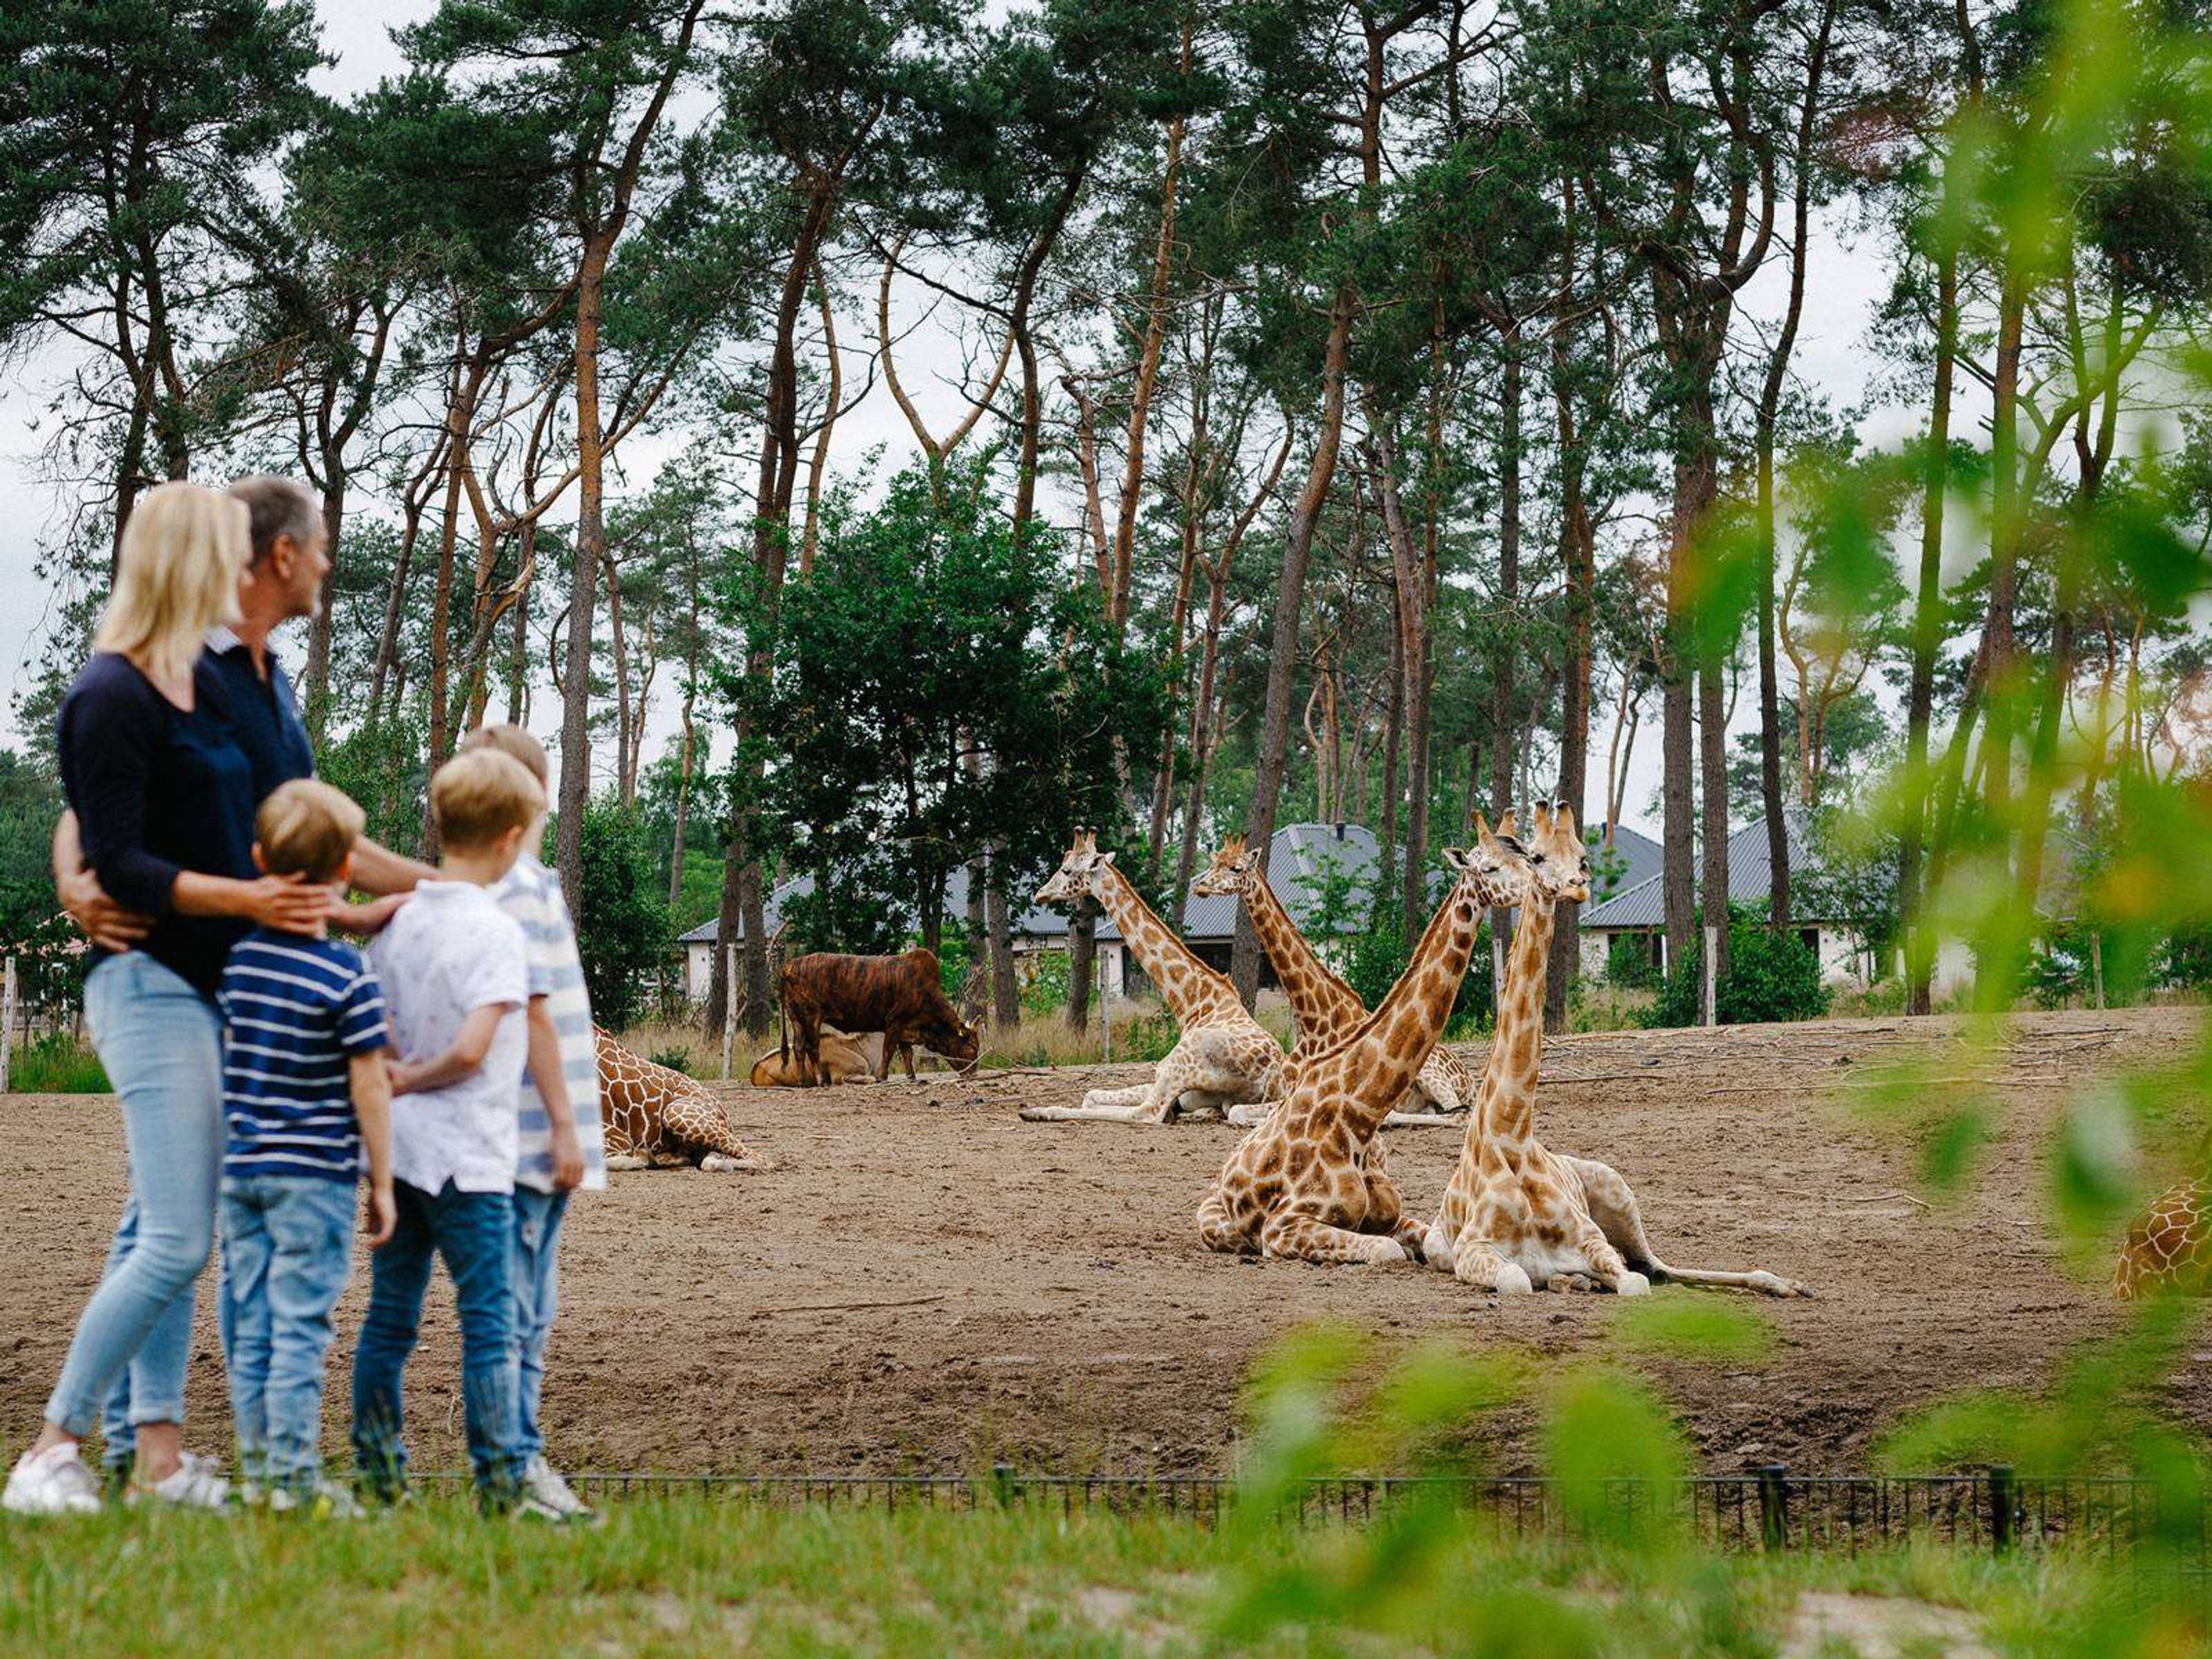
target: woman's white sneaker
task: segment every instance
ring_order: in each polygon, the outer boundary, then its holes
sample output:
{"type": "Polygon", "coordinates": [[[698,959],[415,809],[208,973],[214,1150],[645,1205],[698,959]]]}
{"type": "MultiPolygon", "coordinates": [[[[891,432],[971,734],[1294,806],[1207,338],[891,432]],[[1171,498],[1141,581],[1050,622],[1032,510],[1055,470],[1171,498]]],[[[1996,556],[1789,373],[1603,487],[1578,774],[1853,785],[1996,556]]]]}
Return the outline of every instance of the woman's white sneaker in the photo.
{"type": "Polygon", "coordinates": [[[212,1461],[195,1453],[183,1452],[179,1467],[163,1480],[150,1486],[134,1484],[127,1493],[126,1501],[134,1504],[150,1502],[183,1509],[222,1510],[228,1505],[230,1482],[216,1474],[212,1461]]]}
{"type": "Polygon", "coordinates": [[[15,1464],[0,1499],[0,1508],[19,1514],[49,1515],[96,1512],[101,1506],[98,1478],[82,1462],[76,1443],[62,1443],[37,1454],[27,1453],[15,1464]]]}

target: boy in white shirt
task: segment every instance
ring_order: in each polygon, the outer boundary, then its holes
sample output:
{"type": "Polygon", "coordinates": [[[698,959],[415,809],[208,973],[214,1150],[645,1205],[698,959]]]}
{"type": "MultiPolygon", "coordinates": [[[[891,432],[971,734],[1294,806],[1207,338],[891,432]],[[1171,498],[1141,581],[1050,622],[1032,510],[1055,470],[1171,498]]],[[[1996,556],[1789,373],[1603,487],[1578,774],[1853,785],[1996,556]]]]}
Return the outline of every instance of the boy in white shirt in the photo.
{"type": "Polygon", "coordinates": [[[372,961],[384,988],[392,1046],[401,1057],[393,1066],[392,1154],[396,1221],[392,1237],[373,1255],[371,1295],[353,1366],[353,1443],[366,1494],[392,1503],[404,1493],[401,1385],[415,1344],[434,1255],[443,1260],[454,1285],[460,1328],[465,1432],[481,1503],[489,1513],[540,1508],[522,1499],[509,1262],[517,1140],[516,1090],[525,1065],[528,964],[523,930],[486,891],[514,867],[530,824],[546,809],[544,792],[527,769],[504,754],[483,750],[449,760],[431,780],[430,799],[441,850],[439,880],[422,882],[372,946],[372,961]]]}
{"type": "MultiPolygon", "coordinates": [[[[509,874],[489,891],[523,930],[529,954],[528,1066],[520,1084],[519,1156],[515,1171],[514,1244],[510,1265],[524,1490],[530,1498],[577,1522],[592,1517],[545,1456],[540,1413],[545,1346],[557,1309],[558,1244],[570,1191],[604,1188],[605,1176],[596,1041],[575,935],[557,877],[536,857],[547,818],[542,812],[525,836],[524,850],[509,874]]],[[[519,725],[497,724],[478,728],[461,742],[461,752],[495,749],[520,762],[544,788],[550,771],[542,744],[519,725]]]]}

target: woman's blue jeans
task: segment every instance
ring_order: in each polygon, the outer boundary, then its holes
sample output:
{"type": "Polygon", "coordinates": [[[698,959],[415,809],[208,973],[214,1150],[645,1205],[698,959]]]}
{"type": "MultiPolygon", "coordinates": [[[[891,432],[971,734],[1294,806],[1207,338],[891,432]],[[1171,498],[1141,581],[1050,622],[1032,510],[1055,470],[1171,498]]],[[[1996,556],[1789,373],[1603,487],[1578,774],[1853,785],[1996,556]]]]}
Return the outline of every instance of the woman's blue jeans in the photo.
{"type": "Polygon", "coordinates": [[[220,1018],[213,1005],[173,971],[142,952],[133,951],[104,960],[86,981],[86,1012],[101,1061],[121,1100],[131,1192],[100,1282],[81,1316],[59,1380],[45,1411],[46,1420],[80,1437],[99,1421],[103,1404],[127,1376],[130,1425],[183,1421],[196,1281],[210,1255],[224,1143],[220,1018]]]}

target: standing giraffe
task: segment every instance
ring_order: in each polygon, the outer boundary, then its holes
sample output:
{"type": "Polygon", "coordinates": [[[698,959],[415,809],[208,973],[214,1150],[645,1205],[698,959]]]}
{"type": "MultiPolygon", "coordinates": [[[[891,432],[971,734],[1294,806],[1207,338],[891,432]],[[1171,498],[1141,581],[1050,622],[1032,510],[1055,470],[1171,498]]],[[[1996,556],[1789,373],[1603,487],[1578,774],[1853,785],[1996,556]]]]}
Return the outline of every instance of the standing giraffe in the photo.
{"type": "Polygon", "coordinates": [[[685,1074],[641,1057],[594,1024],[602,1104],[605,1122],[606,1164],[610,1170],[625,1170],[693,1164],[708,1172],[767,1168],[731,1130],[724,1109],[702,1085],[685,1074]]]}
{"type": "MultiPolygon", "coordinates": [[[[1334,1045],[1366,1018],[1369,1011],[1356,992],[1324,963],[1289,915],[1259,867],[1259,854],[1240,836],[1224,843],[1191,890],[1200,896],[1239,896],[1297,1018],[1299,1036],[1291,1052],[1292,1059],[1334,1045]]],[[[1385,1122],[1436,1121],[1468,1109],[1475,1097],[1474,1081],[1459,1060],[1440,1043],[1421,1069],[1407,1097],[1417,1110],[1391,1112],[1385,1122]]],[[[1237,1108],[1229,1114],[1232,1121],[1241,1121],[1251,1108],[1237,1108]]]]}
{"type": "Polygon", "coordinates": [[[2168,1189],[2130,1228],[2121,1252],[2115,1279],[2115,1293],[2124,1300],[2158,1292],[2203,1296],[2212,1278],[2212,1182],[2189,1179],[2168,1189]]]}
{"type": "Polygon", "coordinates": [[[1376,1131],[1432,1052],[1455,1001],[1486,908],[1520,902],[1531,884],[1527,860],[1478,818],[1476,846],[1444,854],[1458,877],[1427,927],[1405,971],[1379,1006],[1337,1043],[1310,1054],[1303,1049],[1285,1064],[1284,1101],[1233,1152],[1197,1212],[1200,1237],[1214,1250],[1325,1262],[1386,1263],[1420,1252],[1423,1229],[1403,1212],[1399,1195],[1374,1154],[1376,1131]]]}
{"type": "Polygon", "coordinates": [[[1562,897],[1579,902],[1588,897],[1590,866],[1569,805],[1537,806],[1527,852],[1535,877],[1514,934],[1487,1065],[1459,1160],[1437,1216],[1425,1237],[1423,1253],[1430,1265],[1451,1270],[1464,1282],[1504,1293],[1526,1293],[1539,1283],[1558,1291],[1600,1283],[1620,1295],[1644,1295],[1651,1282],[1628,1258],[1663,1279],[1788,1296],[1808,1294],[1800,1284],[1763,1272],[1737,1273],[1669,1268],[1650,1249],[1633,1193],[1619,1174],[1602,1163],[1553,1154],[1535,1138],[1534,1106],[1542,1041],[1542,1006],[1556,904],[1562,897]]]}
{"type": "Polygon", "coordinates": [[[1280,1045],[1247,1012],[1231,982],[1192,954],[1115,866],[1113,852],[1099,852],[1093,834],[1079,831],[1059,870],[1038,890],[1037,902],[1068,905],[1093,896],[1106,908],[1181,1027],[1177,1043],[1158,1064],[1153,1082],[1121,1089],[1088,1091],[1080,1107],[1029,1107],[1021,1117],[1030,1121],[1100,1121],[1167,1122],[1179,1113],[1223,1112],[1238,1103],[1273,1100],[1284,1057],[1280,1045]]]}

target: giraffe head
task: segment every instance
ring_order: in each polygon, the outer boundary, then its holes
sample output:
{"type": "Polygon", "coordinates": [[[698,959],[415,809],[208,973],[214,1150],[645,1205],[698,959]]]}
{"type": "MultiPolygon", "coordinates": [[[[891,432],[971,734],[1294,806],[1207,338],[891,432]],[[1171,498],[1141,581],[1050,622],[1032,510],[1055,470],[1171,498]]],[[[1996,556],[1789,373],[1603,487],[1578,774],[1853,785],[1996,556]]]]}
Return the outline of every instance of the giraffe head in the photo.
{"type": "Polygon", "coordinates": [[[1577,832],[1572,808],[1563,799],[1554,804],[1539,803],[1534,811],[1534,832],[1525,839],[1537,889],[1557,900],[1583,902],[1589,897],[1591,872],[1587,850],[1577,832]]]}
{"type": "Polygon", "coordinates": [[[1095,833],[1078,829],[1058,870],[1038,889],[1035,902],[1042,904],[1072,904],[1097,893],[1098,881],[1115,859],[1113,852],[1098,850],[1095,833]]]}
{"type": "Polygon", "coordinates": [[[1198,896],[1230,896],[1250,893],[1259,880],[1259,850],[1249,847],[1245,836],[1239,836],[1228,840],[1214,854],[1208,866],[1194,883],[1192,891],[1198,896]]]}
{"type": "Polygon", "coordinates": [[[1480,813],[1475,817],[1475,842],[1466,848],[1443,848],[1444,860],[1456,873],[1455,890],[1465,893],[1483,908],[1516,908],[1524,903],[1534,890],[1534,870],[1530,854],[1515,837],[1513,816],[1508,812],[1494,833],[1480,813]]]}

